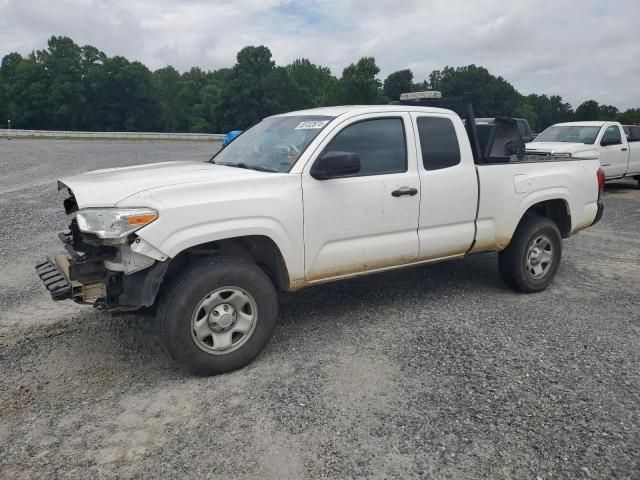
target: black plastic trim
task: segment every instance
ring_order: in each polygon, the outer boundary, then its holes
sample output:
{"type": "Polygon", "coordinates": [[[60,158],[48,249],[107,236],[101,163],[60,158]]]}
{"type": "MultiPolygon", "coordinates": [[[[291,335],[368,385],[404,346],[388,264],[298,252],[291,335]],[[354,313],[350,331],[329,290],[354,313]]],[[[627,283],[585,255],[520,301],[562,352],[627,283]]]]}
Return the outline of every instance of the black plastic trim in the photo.
{"type": "Polygon", "coordinates": [[[103,308],[113,311],[130,311],[153,305],[158,292],[170,263],[168,260],[163,262],[156,262],[153,266],[129,275],[125,275],[120,272],[108,272],[107,277],[107,296],[103,308]]]}
{"type": "Polygon", "coordinates": [[[37,263],[35,267],[37,273],[43,283],[52,296],[53,300],[58,301],[64,300],[72,298],[72,291],[70,283],[53,259],[48,258],[37,263]]]}
{"type": "Polygon", "coordinates": [[[604,209],[604,203],[602,200],[598,200],[597,204],[598,208],[596,216],[592,224],[592,226],[598,223],[601,219],[603,215],[604,209]]]}

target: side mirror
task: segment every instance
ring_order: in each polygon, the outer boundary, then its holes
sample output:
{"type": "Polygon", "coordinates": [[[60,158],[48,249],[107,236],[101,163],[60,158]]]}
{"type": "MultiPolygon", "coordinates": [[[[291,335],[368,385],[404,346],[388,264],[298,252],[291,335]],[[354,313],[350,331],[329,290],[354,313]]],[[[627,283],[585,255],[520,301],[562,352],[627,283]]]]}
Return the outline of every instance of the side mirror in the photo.
{"type": "Polygon", "coordinates": [[[603,138],[600,143],[601,146],[605,146],[614,145],[620,143],[622,143],[616,138],[608,137],[610,138],[603,138]]]}
{"type": "Polygon", "coordinates": [[[354,175],[360,172],[361,166],[359,155],[352,152],[329,151],[317,158],[312,167],[310,173],[312,177],[318,180],[325,180],[346,177],[354,175]]]}

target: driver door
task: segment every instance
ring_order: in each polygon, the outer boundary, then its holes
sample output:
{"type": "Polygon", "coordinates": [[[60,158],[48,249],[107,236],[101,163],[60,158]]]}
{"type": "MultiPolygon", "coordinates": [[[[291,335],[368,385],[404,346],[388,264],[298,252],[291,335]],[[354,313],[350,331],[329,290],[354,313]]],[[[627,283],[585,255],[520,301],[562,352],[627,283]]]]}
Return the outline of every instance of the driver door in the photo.
{"type": "Polygon", "coordinates": [[[318,148],[304,169],[302,179],[304,206],[305,271],[307,281],[313,282],[416,262],[419,248],[417,231],[419,219],[420,187],[415,145],[410,116],[404,113],[362,115],[346,120],[335,128],[318,148]],[[361,172],[346,177],[319,180],[312,177],[310,171],[316,159],[325,152],[350,152],[360,156],[361,172]]]}

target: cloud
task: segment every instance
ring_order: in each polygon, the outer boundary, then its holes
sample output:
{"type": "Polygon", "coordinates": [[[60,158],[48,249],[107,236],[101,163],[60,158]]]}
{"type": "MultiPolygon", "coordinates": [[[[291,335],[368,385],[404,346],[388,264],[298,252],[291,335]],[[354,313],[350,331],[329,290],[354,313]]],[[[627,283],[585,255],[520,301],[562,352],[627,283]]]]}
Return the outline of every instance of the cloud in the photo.
{"type": "Polygon", "coordinates": [[[302,56],[329,67],[339,76],[345,66],[363,56],[375,56],[383,77],[395,70],[411,67],[417,80],[423,80],[433,69],[475,63],[508,80],[523,93],[559,94],[575,106],[590,98],[622,108],[640,106],[640,63],[640,30],[637,26],[640,4],[637,0],[610,0],[605,3],[594,0],[482,0],[471,2],[464,0],[225,0],[58,0],[53,7],[51,0],[0,0],[0,55],[15,51],[23,53],[43,48],[49,35],[68,35],[80,44],[91,44],[110,54],[141,60],[152,69],[170,64],[182,70],[195,66],[210,69],[233,65],[238,50],[244,46],[263,44],[269,46],[277,63],[284,64],[302,56]]]}

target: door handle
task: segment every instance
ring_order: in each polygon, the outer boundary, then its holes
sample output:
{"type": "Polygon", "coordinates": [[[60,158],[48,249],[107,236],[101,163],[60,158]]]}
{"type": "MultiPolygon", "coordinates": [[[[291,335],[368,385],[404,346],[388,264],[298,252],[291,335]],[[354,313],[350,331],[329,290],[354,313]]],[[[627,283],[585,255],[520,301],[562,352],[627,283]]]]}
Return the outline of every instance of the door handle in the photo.
{"type": "Polygon", "coordinates": [[[625,147],[621,149],[621,151],[625,151],[629,150],[625,147]]]}
{"type": "Polygon", "coordinates": [[[407,187],[402,187],[392,192],[392,196],[394,197],[407,196],[412,196],[416,195],[419,191],[415,188],[407,187]]]}

